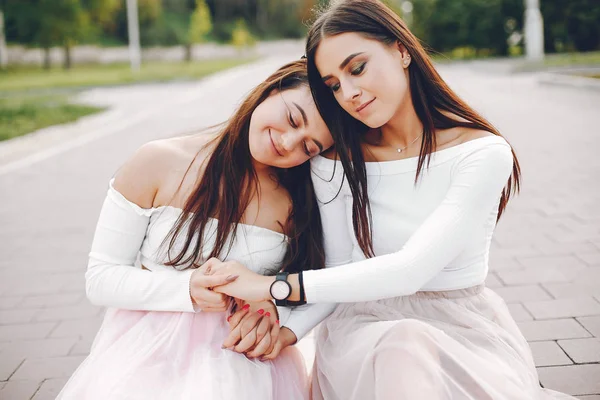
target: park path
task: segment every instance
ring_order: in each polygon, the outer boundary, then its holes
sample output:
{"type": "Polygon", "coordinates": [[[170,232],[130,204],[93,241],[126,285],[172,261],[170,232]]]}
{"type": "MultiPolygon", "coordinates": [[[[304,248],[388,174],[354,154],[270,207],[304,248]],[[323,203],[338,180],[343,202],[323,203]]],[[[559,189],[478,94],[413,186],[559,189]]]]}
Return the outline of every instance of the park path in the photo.
{"type": "MultiPolygon", "coordinates": [[[[53,139],[24,150],[20,144],[18,157],[4,144],[0,146],[0,383],[0,400],[53,399],[74,369],[83,360],[102,319],[103,309],[89,305],[84,294],[84,273],[95,224],[109,179],[120,165],[143,143],[224,121],[241,97],[282,63],[295,57],[291,57],[282,55],[220,73],[199,82],[146,85],[90,90],[81,96],[87,101],[111,105],[111,111],[68,126],[49,129],[53,139]]],[[[517,150],[524,174],[522,194],[512,203],[498,227],[491,255],[491,271],[487,284],[505,298],[531,346],[543,385],[589,399],[600,400],[600,206],[600,145],[598,105],[600,92],[537,84],[536,74],[509,75],[482,64],[452,64],[439,67],[444,78],[467,100],[495,124],[517,150]]],[[[310,336],[300,344],[310,364],[312,345],[310,336]]]]}

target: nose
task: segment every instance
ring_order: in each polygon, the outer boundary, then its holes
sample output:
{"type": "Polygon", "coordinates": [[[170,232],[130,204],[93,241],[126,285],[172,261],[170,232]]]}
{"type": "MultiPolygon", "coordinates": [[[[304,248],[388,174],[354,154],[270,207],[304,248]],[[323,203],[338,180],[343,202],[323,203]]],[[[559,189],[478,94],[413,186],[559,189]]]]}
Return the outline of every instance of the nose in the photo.
{"type": "Polygon", "coordinates": [[[300,131],[294,130],[290,130],[285,132],[285,133],[281,135],[281,144],[286,152],[290,152],[294,150],[299,144],[302,140],[302,135],[300,131]]]}
{"type": "Polygon", "coordinates": [[[361,91],[359,87],[350,82],[345,82],[344,88],[343,86],[342,88],[344,101],[349,102],[353,102],[359,98],[361,93],[361,91]]]}

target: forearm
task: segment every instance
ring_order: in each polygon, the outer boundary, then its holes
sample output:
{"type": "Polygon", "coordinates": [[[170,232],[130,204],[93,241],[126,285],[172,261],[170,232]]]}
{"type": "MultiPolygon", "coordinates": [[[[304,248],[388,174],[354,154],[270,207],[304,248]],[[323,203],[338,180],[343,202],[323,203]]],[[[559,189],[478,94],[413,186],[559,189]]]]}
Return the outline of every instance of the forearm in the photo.
{"type": "Polygon", "coordinates": [[[299,341],[301,340],[312,330],[332,313],[336,307],[336,303],[324,303],[320,304],[311,304],[295,307],[292,309],[291,314],[286,324],[282,325],[294,332],[299,341]]]}
{"type": "Polygon", "coordinates": [[[193,270],[179,271],[165,271],[155,272],[144,270],[131,266],[105,263],[91,258],[86,277],[86,293],[89,300],[95,305],[134,310],[154,311],[195,312],[194,306],[190,294],[190,278],[193,270]]]}

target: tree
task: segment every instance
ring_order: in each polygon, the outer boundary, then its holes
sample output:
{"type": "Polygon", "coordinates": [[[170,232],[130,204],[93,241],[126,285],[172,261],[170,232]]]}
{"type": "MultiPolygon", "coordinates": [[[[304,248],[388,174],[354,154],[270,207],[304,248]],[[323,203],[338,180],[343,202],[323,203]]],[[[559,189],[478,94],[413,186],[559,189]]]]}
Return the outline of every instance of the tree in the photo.
{"type": "Polygon", "coordinates": [[[8,62],[8,58],[6,42],[5,31],[4,14],[2,9],[0,7],[0,69],[6,69],[8,62]]]}
{"type": "Polygon", "coordinates": [[[195,43],[199,43],[204,41],[207,35],[212,29],[212,22],[209,8],[204,0],[196,0],[196,7],[190,18],[187,41],[185,46],[186,50],[185,57],[186,61],[191,61],[192,57],[192,45],[195,43]]]}

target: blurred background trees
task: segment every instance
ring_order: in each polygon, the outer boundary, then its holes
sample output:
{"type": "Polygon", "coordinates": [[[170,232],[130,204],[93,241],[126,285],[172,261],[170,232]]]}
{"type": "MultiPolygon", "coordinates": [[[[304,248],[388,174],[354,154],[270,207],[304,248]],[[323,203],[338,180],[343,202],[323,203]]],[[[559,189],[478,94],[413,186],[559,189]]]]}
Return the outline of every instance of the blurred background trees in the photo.
{"type": "MultiPolygon", "coordinates": [[[[186,58],[190,58],[192,44],[209,41],[220,43],[250,44],[257,40],[267,40],[281,38],[300,38],[305,36],[313,7],[326,4],[329,0],[138,0],[142,47],[186,45],[186,58]]],[[[493,55],[499,56],[521,54],[524,0],[384,0],[401,14],[409,10],[410,15],[405,15],[417,36],[432,50],[462,58],[493,55]]],[[[69,51],[72,46],[82,44],[95,44],[103,46],[125,45],[127,41],[127,24],[124,0],[0,0],[0,10],[4,13],[7,44],[18,44],[46,49],[58,45],[65,49],[64,67],[70,67],[69,51]]],[[[540,0],[544,21],[546,52],[589,51],[600,49],[600,0],[540,0]]]]}

